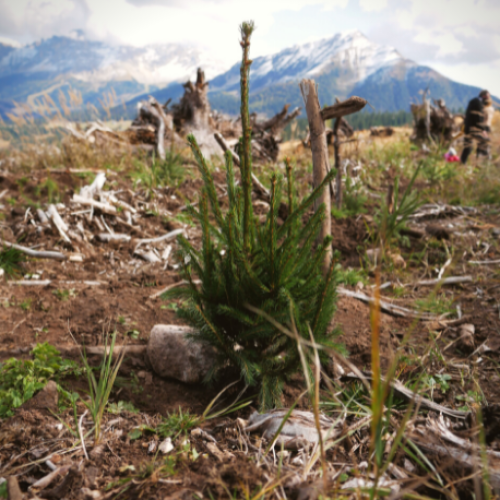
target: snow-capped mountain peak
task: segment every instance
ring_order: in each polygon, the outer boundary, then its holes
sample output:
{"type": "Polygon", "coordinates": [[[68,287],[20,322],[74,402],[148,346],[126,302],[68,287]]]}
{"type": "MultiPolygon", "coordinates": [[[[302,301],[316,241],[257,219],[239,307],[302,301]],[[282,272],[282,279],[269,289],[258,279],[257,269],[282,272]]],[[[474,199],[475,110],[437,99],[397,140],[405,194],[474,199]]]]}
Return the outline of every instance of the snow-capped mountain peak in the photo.
{"type": "MultiPolygon", "coordinates": [[[[314,77],[335,70],[342,74],[344,82],[348,85],[361,80],[373,73],[383,66],[391,65],[403,60],[402,56],[395,48],[374,43],[359,31],[355,30],[337,34],[331,37],[292,46],[274,54],[255,58],[251,67],[252,89],[256,90],[272,84],[309,77],[314,77]]],[[[236,64],[230,71],[215,80],[212,87],[222,90],[234,90],[239,82],[239,75],[236,64]]]]}

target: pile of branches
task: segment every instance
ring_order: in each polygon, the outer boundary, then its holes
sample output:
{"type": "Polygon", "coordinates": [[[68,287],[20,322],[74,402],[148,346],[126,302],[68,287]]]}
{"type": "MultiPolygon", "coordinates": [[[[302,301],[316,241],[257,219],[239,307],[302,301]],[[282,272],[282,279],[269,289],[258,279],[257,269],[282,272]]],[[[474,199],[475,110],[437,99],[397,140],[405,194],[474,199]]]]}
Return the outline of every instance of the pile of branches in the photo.
{"type": "Polygon", "coordinates": [[[443,99],[433,100],[433,105],[424,92],[421,104],[411,104],[411,110],[414,120],[414,128],[411,140],[415,142],[431,141],[446,142],[450,143],[458,137],[463,120],[463,116],[451,113],[447,107],[443,99]]]}
{"type": "MultiPolygon", "coordinates": [[[[73,137],[79,140],[106,146],[113,145],[130,146],[134,149],[154,150],[160,159],[166,159],[166,144],[184,144],[183,138],[190,134],[195,135],[203,153],[208,156],[221,153],[221,149],[213,135],[217,133],[226,141],[230,148],[237,153],[237,144],[242,132],[241,117],[234,118],[212,110],[208,98],[208,82],[202,69],[198,68],[195,82],[188,81],[183,85],[184,93],[179,102],[170,106],[171,100],[161,104],[152,96],[137,105],[138,112],[129,129],[123,132],[115,132],[100,122],[92,123],[85,132],[72,123],[65,126],[73,137]]],[[[290,104],[286,104],[281,111],[269,119],[260,120],[255,112],[250,117],[252,132],[252,158],[258,161],[277,161],[283,131],[300,113],[302,108],[296,108],[289,113],[290,104]]]]}

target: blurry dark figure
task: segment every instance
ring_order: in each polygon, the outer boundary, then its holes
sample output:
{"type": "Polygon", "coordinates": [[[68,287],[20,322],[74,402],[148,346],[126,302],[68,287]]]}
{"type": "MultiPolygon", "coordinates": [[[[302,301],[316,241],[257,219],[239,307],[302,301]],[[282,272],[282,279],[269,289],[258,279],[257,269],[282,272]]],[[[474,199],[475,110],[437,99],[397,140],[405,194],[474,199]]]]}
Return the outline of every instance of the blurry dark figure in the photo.
{"type": "Polygon", "coordinates": [[[469,103],[466,112],[464,126],[464,148],[461,155],[461,162],[465,164],[473,148],[474,141],[478,142],[476,151],[477,157],[484,156],[488,157],[489,151],[489,141],[487,119],[485,112],[485,108],[491,103],[491,98],[488,90],[482,90],[477,97],[472,99],[469,103]]]}

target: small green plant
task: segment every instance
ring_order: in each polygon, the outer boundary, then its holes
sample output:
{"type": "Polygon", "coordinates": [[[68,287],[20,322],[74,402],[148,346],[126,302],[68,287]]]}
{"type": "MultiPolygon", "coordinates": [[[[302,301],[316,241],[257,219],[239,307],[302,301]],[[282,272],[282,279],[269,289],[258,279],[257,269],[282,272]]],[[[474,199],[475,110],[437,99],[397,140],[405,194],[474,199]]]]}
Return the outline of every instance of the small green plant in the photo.
{"type": "Polygon", "coordinates": [[[31,308],[32,300],[31,298],[27,298],[19,304],[20,308],[24,311],[28,311],[31,308]]]}
{"type": "Polygon", "coordinates": [[[433,294],[423,299],[419,299],[415,300],[415,304],[423,311],[424,311],[440,315],[448,313],[451,313],[455,310],[452,306],[453,302],[453,298],[447,298],[445,293],[438,294],[433,294]]]}
{"type": "Polygon", "coordinates": [[[135,329],[134,329],[127,331],[126,334],[129,337],[134,340],[136,340],[140,337],[140,333],[139,330],[135,329]]]}
{"type": "Polygon", "coordinates": [[[22,272],[22,263],[26,261],[26,257],[24,253],[21,252],[15,248],[8,248],[4,246],[2,250],[0,250],[0,268],[4,270],[6,277],[13,278],[19,276],[22,272]]]}
{"type": "Polygon", "coordinates": [[[0,419],[13,415],[13,409],[19,407],[26,401],[32,398],[35,393],[44,388],[48,381],[53,379],[58,380],[65,375],[82,373],[74,361],[62,359],[58,350],[47,343],[37,344],[31,352],[33,360],[19,360],[12,358],[0,366],[0,419]]]}
{"type": "Polygon", "coordinates": [[[356,269],[350,268],[344,269],[339,263],[335,266],[337,274],[337,279],[338,283],[345,284],[351,286],[356,286],[359,282],[365,285],[368,284],[367,273],[362,269],[356,269]]]}
{"type": "Polygon", "coordinates": [[[61,301],[66,301],[72,298],[76,297],[77,293],[74,289],[58,289],[51,292],[61,301]]]}
{"type": "Polygon", "coordinates": [[[99,443],[101,435],[103,415],[107,405],[120,367],[123,361],[125,351],[122,350],[116,357],[116,362],[112,365],[113,352],[115,347],[116,337],[116,331],[111,336],[111,341],[108,346],[109,338],[107,334],[104,347],[104,352],[99,373],[99,378],[96,379],[94,372],[87,359],[85,353],[81,354],[86,371],[89,389],[90,401],[84,402],[90,413],[95,426],[95,444],[99,443]]]}
{"type": "Polygon", "coordinates": [[[157,427],[156,432],[163,437],[171,437],[173,441],[182,434],[183,435],[187,436],[192,428],[199,426],[203,419],[202,417],[190,414],[189,411],[183,413],[180,406],[178,413],[169,413],[157,427]]]}
{"type": "Polygon", "coordinates": [[[342,207],[339,211],[336,207],[332,207],[332,215],[337,218],[342,218],[354,216],[367,212],[365,206],[368,197],[360,191],[359,184],[354,184],[352,178],[346,177],[345,188],[342,199],[342,207]]]}
{"type": "Polygon", "coordinates": [[[195,227],[195,222],[194,222],[192,217],[191,217],[187,214],[181,212],[175,215],[175,219],[182,224],[186,224],[192,227],[195,227]]]}
{"type": "Polygon", "coordinates": [[[136,186],[141,185],[151,197],[154,189],[167,186],[172,187],[178,187],[184,178],[185,174],[185,170],[183,166],[183,159],[181,155],[177,153],[171,148],[166,154],[165,160],[160,160],[154,157],[150,167],[137,159],[135,162],[135,169],[131,176],[136,186]]]}
{"type": "Polygon", "coordinates": [[[39,197],[46,192],[47,198],[48,203],[59,203],[61,198],[60,199],[60,194],[59,187],[56,181],[54,181],[51,177],[47,177],[47,179],[39,184],[36,188],[35,193],[36,196],[39,197]]]}
{"type": "Polygon", "coordinates": [[[108,404],[108,408],[107,409],[109,413],[116,414],[120,414],[124,412],[137,413],[139,413],[139,410],[130,402],[119,401],[118,403],[112,403],[108,404]]]}
{"type": "Polygon", "coordinates": [[[405,226],[408,219],[417,209],[422,203],[417,193],[411,191],[420,170],[420,164],[413,175],[400,200],[399,199],[399,177],[395,177],[393,194],[394,204],[392,208],[387,204],[387,200],[384,200],[374,218],[377,224],[377,235],[384,249],[388,247],[392,244],[392,239],[400,237],[400,232],[405,226]]]}
{"type": "Polygon", "coordinates": [[[182,265],[182,274],[188,285],[172,290],[166,296],[187,298],[187,303],[180,306],[178,314],[196,328],[193,340],[214,346],[217,353],[217,359],[206,380],[214,378],[228,363],[239,370],[246,384],[259,387],[261,408],[267,408],[281,404],[281,396],[284,383],[300,369],[301,363],[297,343],[255,310],[259,310],[269,315],[279,324],[288,324],[291,317],[299,336],[310,340],[310,328],[317,343],[339,348],[332,339],[339,333],[328,326],[335,310],[336,271],[333,260],[325,277],[322,272],[324,256],[332,238],[327,238],[315,247],[315,242],[324,214],[324,206],[320,208],[303,227],[302,218],[336,173],[332,170],[317,189],[296,207],[291,165],[286,165],[289,214],[281,228],[277,223],[283,180],[274,173],[272,177],[270,207],[265,224],[260,225],[253,214],[252,197],[251,135],[248,106],[249,46],[253,23],[244,23],[241,27],[243,54],[241,69],[241,109],[243,136],[240,142],[240,150],[242,186],[236,188],[231,153],[226,153],[226,178],[229,206],[227,213],[223,215],[218,199],[213,178],[194,136],[187,137],[204,181],[198,210],[189,205],[188,211],[202,226],[202,248],[199,252],[182,235],[178,239],[181,249],[178,258],[182,265]],[[193,283],[194,275],[202,282],[200,289],[193,283]]]}

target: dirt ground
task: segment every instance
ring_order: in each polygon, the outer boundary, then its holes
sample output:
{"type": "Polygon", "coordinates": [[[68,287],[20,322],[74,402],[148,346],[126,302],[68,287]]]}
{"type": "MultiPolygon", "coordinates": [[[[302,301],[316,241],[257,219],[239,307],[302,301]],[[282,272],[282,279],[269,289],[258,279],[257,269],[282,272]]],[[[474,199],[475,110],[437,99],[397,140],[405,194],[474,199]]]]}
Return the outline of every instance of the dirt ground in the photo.
{"type": "MultiPolygon", "coordinates": [[[[200,231],[178,216],[187,201],[196,202],[201,180],[187,179],[177,188],[158,188],[153,199],[135,196],[129,179],[109,170],[108,179],[114,189],[122,192],[122,199],[139,211],[132,228],[113,225],[112,219],[103,217],[114,231],[129,234],[132,238],[129,242],[104,243],[86,236],[64,244],[54,227],[38,228],[29,222],[36,210],[34,202],[45,204],[48,193],[36,189],[49,177],[58,183],[67,220],[71,220],[70,200],[75,191],[89,183],[88,178],[71,171],[34,171],[28,174],[4,171],[0,175],[2,214],[0,228],[3,239],[31,247],[62,251],[82,258],[64,262],[30,259],[24,263],[23,276],[0,282],[0,363],[12,357],[27,358],[34,344],[47,342],[62,350],[72,347],[75,339],[86,346],[101,345],[106,332],[118,331],[120,343],[143,345],[155,324],[179,324],[174,303],[165,302],[154,294],[180,281],[174,260],[152,264],[138,259],[133,253],[137,238],[153,238],[183,227],[192,245],[200,245],[200,231]],[[41,280],[51,280],[46,286],[36,285],[41,280]]],[[[460,389],[442,392],[437,388],[432,393],[433,400],[454,408],[464,405],[455,395],[478,390],[473,380],[480,382],[479,391],[489,405],[500,404],[499,377],[500,321],[500,277],[498,265],[469,264],[469,261],[500,260],[500,211],[492,207],[482,207],[470,215],[450,215],[419,220],[413,226],[437,225],[455,231],[445,242],[430,235],[421,238],[409,237],[409,246],[400,249],[406,268],[396,266],[384,270],[380,283],[392,282],[381,292],[384,300],[415,310],[419,301],[425,301],[432,312],[437,299],[429,298],[432,288],[414,284],[421,279],[434,278],[446,259],[445,248],[446,241],[455,248],[451,275],[471,275],[471,282],[441,288],[436,295],[452,309],[455,320],[458,305],[463,321],[475,325],[474,349],[487,345],[480,356],[462,350],[458,339],[460,323],[427,322],[386,314],[381,314],[380,339],[382,366],[387,368],[404,339],[407,356],[398,367],[399,378],[405,382],[423,370],[431,374],[444,369],[460,389]],[[415,362],[415,354],[426,359],[421,365],[415,362]],[[446,363],[437,355],[446,349],[446,363]]],[[[94,449],[84,476],[79,475],[68,498],[79,498],[81,488],[103,488],[117,478],[125,479],[132,466],[137,472],[123,496],[153,498],[192,498],[196,493],[201,498],[208,484],[215,499],[226,495],[236,486],[266,484],[265,471],[240,454],[218,457],[200,438],[198,450],[203,456],[199,461],[178,461],[178,474],[166,482],[156,479],[153,471],[138,473],[151,456],[148,450],[152,436],[132,441],[122,436],[138,425],[153,427],[161,418],[179,409],[200,415],[227,381],[215,387],[195,386],[157,377],[142,358],[132,356],[122,365],[121,376],[129,381],[111,396],[111,401],[131,401],[141,414],[124,413],[111,427],[116,437],[104,447],[94,449]]],[[[20,409],[14,419],[0,423],[0,464],[26,465],[50,449],[62,465],[65,459],[50,442],[70,440],[50,413],[20,409]]],[[[365,272],[365,283],[344,286],[371,296],[375,270],[365,260],[365,249],[374,247],[369,238],[370,216],[357,215],[333,220],[334,248],[339,251],[341,265],[365,272]]],[[[357,299],[340,296],[333,326],[340,327],[350,361],[362,370],[370,371],[372,331],[369,306],[357,299]]],[[[252,408],[247,408],[230,417],[201,425],[211,428],[222,449],[229,450],[237,428],[236,417],[247,418],[252,408]]],[[[21,480],[23,492],[48,470],[30,465],[33,472],[21,480]]],[[[301,380],[285,389],[286,402],[292,402],[301,389],[301,380]]],[[[215,174],[219,195],[224,197],[224,175],[220,172],[215,174]]],[[[96,217],[85,226],[86,232],[100,232],[96,217]]],[[[85,382],[69,379],[68,388],[81,388],[85,382]]],[[[63,419],[71,422],[71,412],[65,412],[63,419]]],[[[228,400],[238,392],[238,387],[228,393],[228,400]]],[[[342,449],[335,458],[341,461],[342,449]]],[[[83,451],[74,455],[80,460],[83,451]]]]}

